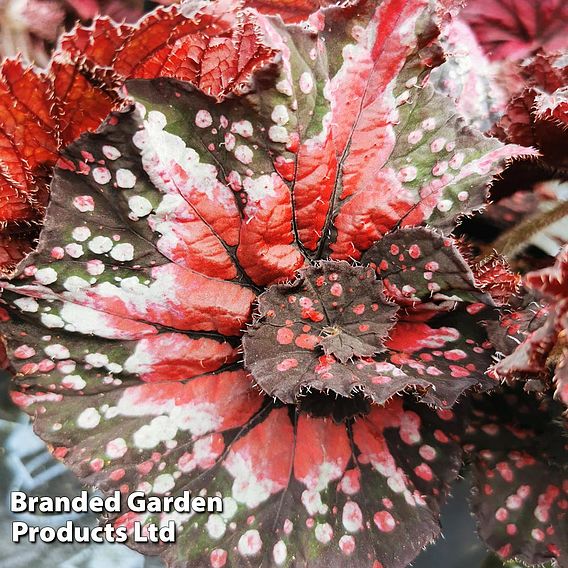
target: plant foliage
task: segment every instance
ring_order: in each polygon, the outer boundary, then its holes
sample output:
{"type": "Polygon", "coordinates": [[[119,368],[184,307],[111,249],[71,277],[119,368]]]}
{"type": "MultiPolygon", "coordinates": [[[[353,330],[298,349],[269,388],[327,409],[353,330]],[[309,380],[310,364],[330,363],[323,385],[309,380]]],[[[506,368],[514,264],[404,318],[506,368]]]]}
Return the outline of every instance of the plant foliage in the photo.
{"type": "MultiPolygon", "coordinates": [[[[476,20],[462,64],[453,61],[457,31],[472,23],[473,7],[460,16],[458,2],[418,0],[362,1],[342,4],[213,1],[156,9],[135,24],[116,24],[104,17],[64,35],[46,70],[30,69],[20,60],[4,61],[0,83],[0,214],[3,225],[2,329],[14,378],[13,400],[34,418],[35,430],[81,479],[104,490],[174,496],[185,490],[224,497],[223,514],[140,514],[125,510],[108,521],[131,529],[133,523],[177,522],[176,544],[143,547],[145,552],[160,553],[170,566],[329,566],[403,568],[439,534],[438,512],[467,455],[473,464],[477,494],[473,504],[485,542],[502,556],[536,564],[551,559],[567,567],[565,428],[560,401],[567,402],[567,251],[546,260],[532,255],[536,229],[502,234],[503,252],[523,249],[530,273],[515,255],[484,248],[475,227],[479,217],[498,227],[499,211],[519,213],[527,224],[542,216],[531,189],[516,187],[503,202],[488,206],[490,185],[516,161],[553,171],[561,185],[565,158],[557,142],[566,132],[565,66],[561,55],[541,53],[514,66],[514,75],[528,82],[507,101],[482,78],[483,70],[534,51],[509,39],[487,54],[490,31],[476,20]],[[501,390],[503,380],[520,385],[513,394],[501,390]],[[470,56],[484,66],[459,69],[470,56]]],[[[480,2],[503,15],[500,2],[480,2]]]]}

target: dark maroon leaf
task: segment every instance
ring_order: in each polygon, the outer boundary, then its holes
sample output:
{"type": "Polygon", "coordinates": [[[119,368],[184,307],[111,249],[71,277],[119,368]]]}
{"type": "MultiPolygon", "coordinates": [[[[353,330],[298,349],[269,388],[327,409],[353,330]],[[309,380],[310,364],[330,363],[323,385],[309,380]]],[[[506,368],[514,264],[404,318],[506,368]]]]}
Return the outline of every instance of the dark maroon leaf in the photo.
{"type": "Polygon", "coordinates": [[[490,304],[492,299],[484,295],[475,281],[475,277],[470,266],[460,252],[454,239],[445,236],[435,231],[423,227],[397,230],[387,235],[367,251],[362,258],[362,263],[369,263],[376,267],[377,273],[384,282],[386,294],[401,303],[411,305],[417,302],[430,300],[434,301],[465,300],[472,302],[484,301],[490,304]]]}
{"type": "MultiPolygon", "coordinates": [[[[526,285],[542,297],[545,304],[543,308],[536,310],[530,306],[513,315],[517,321],[510,335],[516,335],[515,341],[519,344],[512,350],[504,353],[508,355],[493,368],[492,374],[497,377],[527,378],[526,374],[530,377],[535,374],[546,377],[552,373],[552,378],[556,388],[556,396],[568,405],[568,389],[566,381],[566,357],[567,353],[566,338],[568,327],[568,290],[566,286],[568,275],[568,248],[565,247],[558,256],[554,266],[530,273],[525,277],[526,285]]],[[[505,316],[501,325],[501,329],[509,327],[512,316],[505,316]]]]}
{"type": "Polygon", "coordinates": [[[565,145],[566,137],[565,120],[560,120],[554,113],[556,107],[539,98],[539,90],[529,86],[521,93],[510,100],[503,116],[495,126],[494,131],[499,138],[510,143],[525,144],[539,149],[542,155],[542,160],[550,166],[565,172],[568,168],[568,161],[562,149],[565,145]]]}
{"type": "Polygon", "coordinates": [[[474,487],[473,507],[478,520],[479,532],[486,543],[505,559],[517,558],[529,564],[539,564],[554,559],[561,567],[568,566],[568,450],[565,419],[561,418],[562,406],[546,397],[541,400],[519,390],[507,389],[504,393],[476,398],[465,439],[474,464],[474,487]]]}
{"type": "Polygon", "coordinates": [[[395,323],[396,305],[388,302],[383,296],[381,282],[376,280],[373,270],[352,266],[345,262],[326,262],[300,271],[297,281],[272,287],[259,297],[259,315],[243,340],[246,367],[263,390],[287,403],[293,403],[304,389],[314,388],[320,391],[331,391],[346,397],[350,397],[353,391],[361,390],[375,401],[382,403],[400,389],[406,380],[404,376],[393,384],[389,376],[381,376],[380,365],[369,358],[385,350],[384,340],[395,323]]]}

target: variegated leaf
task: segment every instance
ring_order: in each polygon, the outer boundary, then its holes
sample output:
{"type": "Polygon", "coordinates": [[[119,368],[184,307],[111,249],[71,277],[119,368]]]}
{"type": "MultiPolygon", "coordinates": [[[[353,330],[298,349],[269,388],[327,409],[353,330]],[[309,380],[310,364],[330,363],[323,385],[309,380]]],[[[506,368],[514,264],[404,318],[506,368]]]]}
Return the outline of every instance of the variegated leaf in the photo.
{"type": "Polygon", "coordinates": [[[484,541],[504,559],[516,558],[534,566],[554,559],[561,567],[568,566],[568,477],[566,425],[560,416],[561,407],[547,397],[539,401],[534,395],[508,389],[498,395],[478,397],[475,401],[465,439],[474,464],[474,488],[473,507],[479,523],[479,532],[484,541]]]}
{"type": "MultiPolygon", "coordinates": [[[[280,52],[281,62],[256,75],[254,90],[246,96],[214,99],[187,82],[163,78],[126,83],[135,105],[121,113],[112,113],[101,130],[81,137],[60,157],[39,250],[24,261],[18,278],[3,284],[3,298],[14,319],[5,325],[18,374],[15,401],[36,416],[36,429],[82,478],[107,490],[138,488],[159,496],[187,488],[227,497],[227,516],[175,517],[184,528],[177,545],[163,552],[173,566],[327,565],[403,567],[437,534],[438,503],[457,470],[459,433],[450,407],[466,388],[495,385],[483,375],[493,353],[481,321],[491,317],[493,303],[448,235],[460,217],[483,205],[487,185],[509,158],[532,151],[488,139],[463,124],[448,102],[426,83],[437,52],[429,2],[388,0],[378,5],[326,9],[304,26],[287,25],[269,17],[257,16],[269,49],[280,52]],[[404,271],[402,286],[419,287],[414,272],[429,273],[424,254],[433,254],[444,270],[432,277],[449,297],[440,304],[428,297],[396,306],[381,296],[382,274],[352,262],[381,263],[363,256],[383,239],[400,238],[403,248],[410,233],[425,240],[395,258],[416,268],[404,271]],[[291,342],[281,341],[269,318],[309,361],[304,370],[311,374],[337,356],[333,388],[289,373],[291,397],[271,392],[255,369],[257,361],[292,370],[291,342]],[[398,397],[379,408],[364,397],[382,402],[410,388],[438,410],[398,397]],[[323,299],[309,286],[321,276],[327,278],[323,299]],[[395,229],[428,223],[440,231],[395,229]],[[295,304],[285,283],[293,280],[300,296],[295,304]],[[258,297],[261,319],[252,319],[258,297]]],[[[106,55],[134,64],[130,42],[116,55],[108,41],[106,55]]],[[[147,26],[171,26],[171,21],[147,20],[147,26]]],[[[223,22],[232,16],[211,5],[223,22]]],[[[117,521],[128,525],[136,518],[127,514],[117,521]]]]}

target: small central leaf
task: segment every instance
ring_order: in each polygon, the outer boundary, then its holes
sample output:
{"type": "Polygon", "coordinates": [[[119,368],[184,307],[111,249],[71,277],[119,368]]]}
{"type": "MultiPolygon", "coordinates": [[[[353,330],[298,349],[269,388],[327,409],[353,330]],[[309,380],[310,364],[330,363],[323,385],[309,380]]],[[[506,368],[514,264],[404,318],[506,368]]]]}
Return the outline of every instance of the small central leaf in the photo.
{"type": "Polygon", "coordinates": [[[244,338],[245,365],[265,392],[288,403],[293,403],[304,388],[313,388],[320,391],[331,391],[349,398],[356,388],[367,389],[377,374],[373,362],[364,359],[384,351],[384,340],[392,327],[398,307],[384,299],[382,282],[378,281],[372,269],[352,266],[345,262],[324,261],[316,266],[301,270],[297,279],[293,283],[273,285],[259,297],[259,316],[244,338]]]}
{"type": "Polygon", "coordinates": [[[326,355],[332,355],[342,363],[346,362],[354,357],[368,357],[372,356],[379,351],[375,345],[367,343],[366,341],[345,331],[340,326],[331,326],[322,330],[323,334],[320,343],[326,355]]]}

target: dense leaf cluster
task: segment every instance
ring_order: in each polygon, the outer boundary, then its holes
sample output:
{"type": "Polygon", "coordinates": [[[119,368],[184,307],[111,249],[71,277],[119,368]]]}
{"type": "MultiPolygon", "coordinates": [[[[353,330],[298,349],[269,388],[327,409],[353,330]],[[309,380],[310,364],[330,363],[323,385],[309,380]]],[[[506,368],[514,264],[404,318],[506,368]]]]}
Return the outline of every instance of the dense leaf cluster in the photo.
{"type": "Polygon", "coordinates": [[[13,401],[34,417],[35,430],[82,480],[101,489],[172,496],[186,490],[223,496],[224,513],[203,515],[142,514],[127,511],[108,521],[118,525],[175,521],[179,531],[176,544],[145,549],[175,567],[278,566],[403,568],[440,534],[439,509],[464,463],[472,467],[475,489],[473,505],[484,541],[503,558],[568,566],[568,474],[565,406],[568,402],[567,62],[564,1],[472,0],[465,10],[454,0],[364,0],[342,3],[216,0],[157,9],[131,25],[101,17],[62,36],[46,68],[28,67],[21,59],[5,60],[0,73],[0,159],[1,329],[13,378],[13,401]]]}

